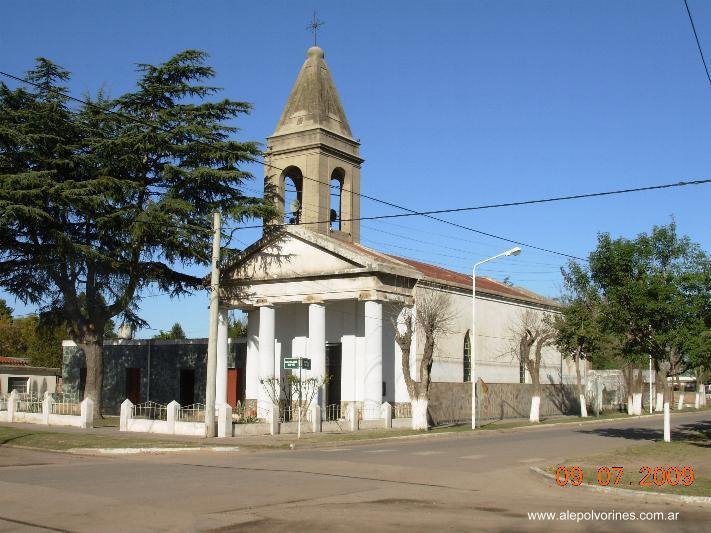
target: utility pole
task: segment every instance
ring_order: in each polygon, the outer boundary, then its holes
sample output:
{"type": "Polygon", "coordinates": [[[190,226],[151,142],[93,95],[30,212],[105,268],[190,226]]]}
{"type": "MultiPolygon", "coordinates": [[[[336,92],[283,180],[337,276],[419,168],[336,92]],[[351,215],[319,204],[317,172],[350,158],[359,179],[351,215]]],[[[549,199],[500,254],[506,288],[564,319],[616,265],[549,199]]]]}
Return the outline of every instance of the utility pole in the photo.
{"type": "Polygon", "coordinates": [[[220,274],[218,265],[220,254],[221,232],[221,220],[219,212],[215,212],[213,218],[213,242],[211,276],[209,333],[208,342],[205,414],[205,437],[212,437],[216,436],[215,415],[217,348],[218,315],[219,297],[219,280],[220,274]]]}

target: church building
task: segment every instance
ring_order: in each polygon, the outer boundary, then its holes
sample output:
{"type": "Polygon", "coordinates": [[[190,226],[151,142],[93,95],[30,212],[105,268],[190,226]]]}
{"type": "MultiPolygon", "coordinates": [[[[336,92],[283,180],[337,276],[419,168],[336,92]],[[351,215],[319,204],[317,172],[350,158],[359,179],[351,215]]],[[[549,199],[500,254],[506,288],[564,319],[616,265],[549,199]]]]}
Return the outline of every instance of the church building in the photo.
{"type": "MultiPolygon", "coordinates": [[[[273,134],[267,139],[264,194],[273,197],[282,215],[277,225],[265,226],[264,236],[246,249],[224,273],[221,282],[218,345],[217,402],[236,397],[255,407],[265,417],[273,405],[261,380],[287,375],[282,363],[285,358],[308,357],[311,361],[310,376],[331,376],[316,401],[339,412],[354,401],[364,414],[377,412],[381,403],[406,404],[410,401],[402,373],[400,352],[395,340],[396,318],[403,307],[416,305],[416,290],[428,289],[450,293],[456,317],[450,333],[437,344],[432,372],[434,382],[459,383],[471,381],[472,276],[368,248],[360,244],[360,209],[361,169],[360,144],[352,133],[321,48],[311,46],[273,134]],[[242,377],[227,376],[227,311],[240,309],[248,316],[246,362],[242,377]]],[[[526,374],[511,353],[510,327],[526,309],[539,313],[555,312],[558,304],[536,294],[483,277],[477,277],[476,308],[476,376],[490,383],[521,383],[526,374]]],[[[540,382],[574,381],[574,369],[552,347],[544,354],[540,382]]],[[[422,351],[422,343],[415,339],[411,364],[414,379],[422,351]]]]}

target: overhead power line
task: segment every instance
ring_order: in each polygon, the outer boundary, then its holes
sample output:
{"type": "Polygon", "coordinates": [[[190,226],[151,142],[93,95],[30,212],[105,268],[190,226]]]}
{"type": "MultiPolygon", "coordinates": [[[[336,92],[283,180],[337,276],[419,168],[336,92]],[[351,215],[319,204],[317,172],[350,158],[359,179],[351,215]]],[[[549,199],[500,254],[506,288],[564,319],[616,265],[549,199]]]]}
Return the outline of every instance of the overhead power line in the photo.
{"type": "MultiPolygon", "coordinates": [[[[375,202],[406,211],[412,215],[424,216],[433,220],[461,229],[506,242],[573,259],[585,260],[576,256],[512,239],[453,222],[428,214],[421,214],[416,211],[406,207],[374,197],[358,192],[342,188],[341,192],[347,192],[375,202]]],[[[75,97],[57,89],[44,87],[31,81],[0,70],[0,74],[16,81],[49,91],[102,112],[114,115],[163,132],[170,132],[171,129],[112,109],[101,106],[89,101],[75,97]]],[[[263,160],[240,153],[238,155],[244,160],[262,165],[275,170],[284,171],[285,169],[271,164],[263,160]]],[[[333,189],[331,184],[306,176],[302,176],[303,179],[314,181],[333,189]]],[[[212,148],[212,144],[199,140],[193,142],[212,148]]],[[[229,149],[224,149],[229,152],[229,149]]]]}
{"type": "MultiPolygon", "coordinates": [[[[361,217],[356,217],[339,220],[346,221],[381,220],[383,219],[400,218],[415,216],[427,216],[437,214],[465,212],[490,209],[548,203],[573,200],[633,193],[656,190],[684,187],[694,185],[702,185],[711,183],[711,179],[684,181],[657,185],[597,192],[529,200],[480,205],[454,208],[422,211],[416,211],[408,209],[408,213],[399,213],[361,217]]],[[[301,222],[297,225],[306,225],[327,223],[331,220],[320,220],[322,221],[301,222]]],[[[247,229],[260,227],[256,226],[244,226],[240,229],[247,229]]],[[[292,224],[273,224],[277,226],[288,226],[292,224]]]]}
{"type": "Polygon", "coordinates": [[[691,11],[688,4],[688,0],[684,0],[685,6],[695,39],[702,63],[705,70],[706,75],[710,85],[711,85],[711,74],[704,55],[700,42],[691,11]]]}

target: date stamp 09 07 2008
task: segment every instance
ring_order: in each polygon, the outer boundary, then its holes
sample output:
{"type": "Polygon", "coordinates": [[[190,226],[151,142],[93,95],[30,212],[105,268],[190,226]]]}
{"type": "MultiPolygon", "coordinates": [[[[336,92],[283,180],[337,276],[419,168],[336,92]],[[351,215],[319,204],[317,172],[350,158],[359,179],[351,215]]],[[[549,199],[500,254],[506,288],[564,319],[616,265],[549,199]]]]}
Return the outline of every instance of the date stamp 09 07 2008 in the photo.
{"type": "MultiPolygon", "coordinates": [[[[642,477],[637,481],[641,487],[660,487],[664,485],[675,486],[681,485],[690,487],[694,482],[694,469],[690,466],[678,467],[672,466],[667,468],[660,466],[655,467],[643,466],[638,470],[642,477]]],[[[584,469],[579,466],[559,466],[555,472],[556,483],[560,486],[578,486],[584,483],[584,469]]],[[[594,481],[601,486],[618,486],[623,480],[624,468],[620,466],[602,466],[597,469],[596,480],[588,481],[589,485],[594,481]]],[[[632,480],[628,483],[632,485],[632,480]]]]}

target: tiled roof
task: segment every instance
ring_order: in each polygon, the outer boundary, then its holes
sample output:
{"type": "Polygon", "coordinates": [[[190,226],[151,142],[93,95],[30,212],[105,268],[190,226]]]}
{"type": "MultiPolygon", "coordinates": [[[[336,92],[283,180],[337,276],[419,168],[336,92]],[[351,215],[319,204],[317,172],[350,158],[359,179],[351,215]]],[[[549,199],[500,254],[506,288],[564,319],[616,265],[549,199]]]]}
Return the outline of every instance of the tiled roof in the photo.
{"type": "Polygon", "coordinates": [[[25,359],[8,357],[0,356],[0,365],[23,366],[29,366],[29,362],[25,359]]]}
{"type": "MultiPolygon", "coordinates": [[[[472,287],[472,276],[408,258],[388,254],[366,247],[361,244],[346,241],[340,243],[360,252],[383,261],[405,264],[420,272],[424,276],[431,279],[472,287]]],[[[536,293],[522,288],[512,287],[487,277],[477,276],[477,291],[487,292],[519,299],[531,302],[542,303],[548,305],[556,305],[556,302],[536,293]]]]}
{"type": "MultiPolygon", "coordinates": [[[[391,256],[396,259],[405,263],[415,268],[425,276],[430,278],[447,282],[452,282],[464,285],[471,286],[472,282],[472,277],[468,275],[433,265],[402,257],[396,256],[391,256]]],[[[514,287],[509,286],[486,277],[477,276],[477,290],[490,291],[520,299],[544,301],[544,298],[529,291],[520,290],[514,287]]]]}

